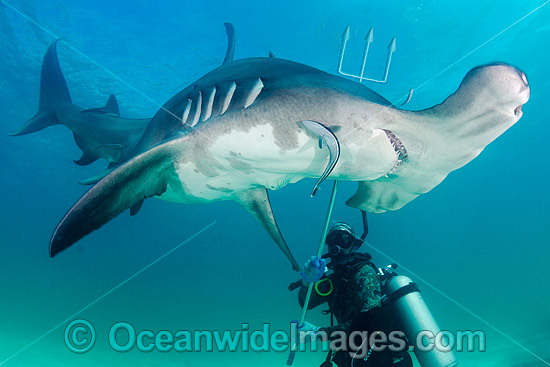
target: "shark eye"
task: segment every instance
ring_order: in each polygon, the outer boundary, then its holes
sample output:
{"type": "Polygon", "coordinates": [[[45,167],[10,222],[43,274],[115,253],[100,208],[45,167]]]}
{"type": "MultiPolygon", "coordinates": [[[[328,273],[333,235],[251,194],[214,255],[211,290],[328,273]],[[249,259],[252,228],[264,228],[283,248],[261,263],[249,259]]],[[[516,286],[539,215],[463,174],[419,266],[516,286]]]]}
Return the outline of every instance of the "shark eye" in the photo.
{"type": "Polygon", "coordinates": [[[529,84],[526,75],[521,70],[515,69],[516,72],[520,77],[522,81],[525,85],[525,86],[529,86],[529,84]]]}
{"type": "Polygon", "coordinates": [[[521,77],[525,85],[527,86],[529,85],[526,77],[525,73],[521,72],[521,77]]]}

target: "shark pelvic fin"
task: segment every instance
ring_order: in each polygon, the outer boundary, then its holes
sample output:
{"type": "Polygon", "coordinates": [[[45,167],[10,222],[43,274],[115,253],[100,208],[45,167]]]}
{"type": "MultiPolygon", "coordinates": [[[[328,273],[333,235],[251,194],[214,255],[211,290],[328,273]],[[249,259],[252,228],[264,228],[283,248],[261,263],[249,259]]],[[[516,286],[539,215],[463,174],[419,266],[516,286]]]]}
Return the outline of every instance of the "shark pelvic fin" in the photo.
{"type": "Polygon", "coordinates": [[[160,195],[166,191],[168,182],[174,171],[171,148],[175,142],[167,142],[148,151],[134,158],[116,169],[100,181],[81,198],[68,212],[60,222],[51,238],[49,252],[52,257],[69,247],[83,237],[97,229],[127,209],[134,207],[133,212],[142,201],[147,198],[160,195]]]}
{"type": "Polygon", "coordinates": [[[141,208],[143,204],[144,200],[141,200],[141,201],[134,205],[130,208],[130,216],[134,216],[137,215],[141,208]]]}
{"type": "Polygon", "coordinates": [[[292,265],[293,270],[299,271],[300,267],[294,258],[283,237],[279,229],[273,213],[266,188],[257,188],[240,193],[235,200],[245,207],[251,215],[258,220],[271,236],[276,243],[290,261],[292,265]]]}
{"type": "Polygon", "coordinates": [[[88,113],[109,114],[114,115],[120,117],[120,115],[119,106],[116,98],[114,95],[110,95],[110,96],[105,106],[100,108],[95,108],[83,110],[82,113],[88,113]]]}
{"type": "Polygon", "coordinates": [[[98,159],[97,157],[93,157],[84,152],[82,156],[79,160],[74,160],[74,163],[80,166],[83,166],[88,165],[94,162],[98,159]]]}
{"type": "Polygon", "coordinates": [[[88,153],[86,151],[83,147],[82,139],[75,133],[73,131],[73,135],[75,142],[79,148],[83,151],[82,157],[78,160],[73,160],[74,163],[80,166],[83,166],[88,165],[94,162],[98,159],[98,157],[94,157],[88,153]]]}
{"type": "Polygon", "coordinates": [[[234,56],[235,42],[235,31],[233,25],[230,23],[224,23],[228,40],[228,45],[225,57],[222,64],[223,65],[227,64],[229,62],[233,61],[234,56]]]}
{"type": "Polygon", "coordinates": [[[100,157],[105,158],[112,162],[119,162],[122,151],[122,144],[102,144],[95,146],[91,150],[91,147],[86,148],[86,146],[83,142],[82,137],[73,132],[73,136],[76,143],[83,152],[83,157],[79,160],[74,162],[78,165],[82,166],[91,164],[100,157]]]}
{"type": "Polygon", "coordinates": [[[37,114],[26,123],[18,129],[10,134],[12,136],[19,136],[35,132],[56,124],[61,124],[56,115],[56,111],[60,105],[71,104],[71,100],[65,78],[60,67],[56,50],[57,39],[48,48],[43,59],[41,74],[39,108],[37,114]]]}
{"type": "Polygon", "coordinates": [[[311,195],[313,197],[316,193],[320,185],[331,173],[339,160],[340,152],[340,145],[337,138],[331,129],[318,122],[309,120],[300,121],[305,128],[305,129],[319,139],[319,148],[322,149],[325,145],[329,151],[329,160],[321,176],[316,183],[311,195]]]}

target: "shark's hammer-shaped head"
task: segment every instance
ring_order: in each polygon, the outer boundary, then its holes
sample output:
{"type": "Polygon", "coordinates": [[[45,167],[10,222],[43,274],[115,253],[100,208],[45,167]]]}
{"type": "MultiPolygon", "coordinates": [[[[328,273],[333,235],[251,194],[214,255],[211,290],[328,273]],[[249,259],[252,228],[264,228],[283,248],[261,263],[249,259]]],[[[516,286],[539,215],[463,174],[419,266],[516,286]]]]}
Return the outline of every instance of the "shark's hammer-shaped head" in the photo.
{"type": "Polygon", "coordinates": [[[387,176],[371,181],[360,182],[357,194],[348,201],[349,206],[372,212],[380,212],[399,209],[418,196],[429,191],[443,181],[449,173],[465,165],[479,155],[485,147],[517,122],[522,116],[522,107],[529,99],[530,91],[527,79],[524,73],[516,68],[505,64],[491,64],[472,69],[466,76],[457,91],[440,104],[422,111],[398,111],[402,115],[389,123],[385,129],[396,152],[397,161],[403,163],[394,167],[387,176]],[[402,151],[407,152],[404,160],[402,151]]]}
{"type": "Polygon", "coordinates": [[[530,90],[526,75],[520,70],[512,66],[500,63],[497,63],[478,67],[470,71],[465,78],[462,84],[467,88],[475,88],[480,97],[487,98],[487,101],[493,100],[495,106],[500,106],[500,112],[511,119],[517,121],[522,115],[522,105],[527,102],[530,96],[530,90]]]}
{"type": "Polygon", "coordinates": [[[530,90],[526,75],[517,68],[505,64],[495,63],[474,68],[467,74],[456,93],[451,96],[443,103],[433,109],[448,116],[448,131],[459,137],[467,138],[469,147],[477,142],[479,150],[483,148],[516,123],[523,116],[522,107],[528,100],[530,96],[530,90]]]}
{"type": "MultiPolygon", "coordinates": [[[[474,68],[466,75],[457,91],[442,103],[432,108],[417,113],[418,120],[426,129],[419,129],[423,137],[418,139],[424,143],[422,157],[429,156],[435,161],[439,161],[451,171],[464,165],[480,154],[484,148],[517,122],[523,116],[522,107],[528,100],[530,96],[530,90],[526,75],[518,69],[509,65],[499,63],[495,63],[474,68]]],[[[409,158],[415,160],[415,155],[411,148],[409,158]]],[[[403,137],[406,147],[407,139],[403,137]]],[[[416,154],[417,159],[421,154],[416,154]]]]}

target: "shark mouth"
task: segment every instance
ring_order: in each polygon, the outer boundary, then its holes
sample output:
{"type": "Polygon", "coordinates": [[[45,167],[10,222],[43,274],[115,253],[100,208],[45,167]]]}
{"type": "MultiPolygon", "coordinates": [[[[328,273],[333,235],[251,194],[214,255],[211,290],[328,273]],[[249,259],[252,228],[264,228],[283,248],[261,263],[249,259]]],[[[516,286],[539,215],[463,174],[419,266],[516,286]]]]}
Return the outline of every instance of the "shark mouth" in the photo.
{"type": "Polygon", "coordinates": [[[392,168],[387,174],[388,175],[395,171],[404,161],[408,159],[408,155],[405,147],[401,140],[397,138],[397,136],[393,132],[383,129],[389,139],[395,151],[397,159],[396,162],[392,168]]]}
{"type": "Polygon", "coordinates": [[[522,109],[523,105],[520,105],[514,109],[514,115],[517,116],[521,115],[522,113],[522,109]]]}

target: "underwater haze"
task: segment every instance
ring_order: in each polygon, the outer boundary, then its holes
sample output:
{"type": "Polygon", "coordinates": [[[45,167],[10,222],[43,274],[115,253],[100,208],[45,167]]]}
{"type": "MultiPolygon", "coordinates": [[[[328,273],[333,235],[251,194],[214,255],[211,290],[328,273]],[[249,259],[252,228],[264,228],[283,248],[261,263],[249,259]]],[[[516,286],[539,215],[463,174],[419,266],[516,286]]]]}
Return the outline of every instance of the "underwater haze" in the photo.
{"type": "MultiPolygon", "coordinates": [[[[455,1],[198,1],[40,1],[0,0],[0,116],[0,196],[0,246],[0,366],[285,366],[288,351],[139,351],[137,347],[127,352],[116,351],[108,344],[109,329],[118,322],[129,322],[137,331],[220,330],[261,330],[266,323],[274,330],[288,330],[289,321],[301,316],[296,293],[287,291],[288,284],[300,278],[264,229],[240,206],[230,201],[196,205],[184,205],[148,199],[136,217],[125,213],[54,258],[48,256],[48,241],[65,212],[89,189],[77,181],[96,175],[108,165],[103,159],[83,168],[72,163],[82,155],[66,126],[58,125],[21,137],[8,136],[37,112],[42,58],[49,44],[59,37],[58,56],[74,104],[87,108],[102,107],[111,93],[117,96],[122,117],[149,118],[173,95],[222,63],[227,45],[224,22],[232,22],[236,31],[235,59],[273,55],[336,74],[342,33],[349,24],[351,33],[342,68],[353,73],[359,72],[366,33],[373,27],[374,36],[366,66],[367,77],[382,78],[389,42],[397,38],[386,84],[363,82],[397,106],[405,101],[411,88],[415,91],[404,109],[419,110],[434,106],[455,92],[468,70],[487,63],[504,62],[524,71],[532,92],[521,119],[466,166],[451,173],[441,184],[396,212],[369,215],[370,231],[362,250],[371,253],[378,267],[397,261],[401,266],[398,271],[418,283],[425,300],[442,330],[482,330],[486,336],[486,351],[455,353],[462,367],[550,366],[550,212],[548,157],[550,74],[550,3],[541,0],[507,1],[473,0],[455,1]],[[66,325],[79,318],[90,322],[98,334],[94,346],[87,353],[74,353],[65,342],[66,325]]],[[[316,197],[309,197],[316,180],[305,180],[270,193],[276,218],[291,250],[300,264],[316,253],[329,203],[331,181],[325,182],[316,197]]],[[[332,220],[348,222],[361,232],[361,214],[344,203],[356,191],[356,182],[341,183],[332,220]]],[[[325,360],[326,352],[298,352],[293,366],[318,366],[325,360]]],[[[308,312],[307,321],[327,327],[331,320],[317,309],[308,312]]]]}

